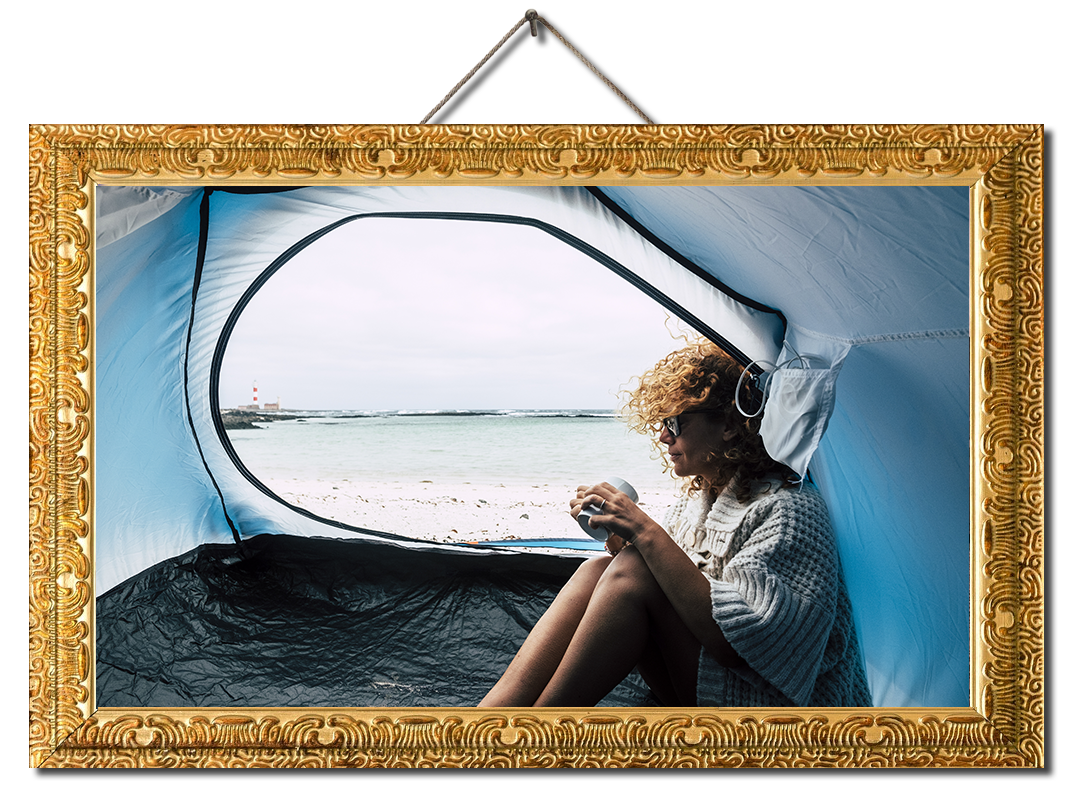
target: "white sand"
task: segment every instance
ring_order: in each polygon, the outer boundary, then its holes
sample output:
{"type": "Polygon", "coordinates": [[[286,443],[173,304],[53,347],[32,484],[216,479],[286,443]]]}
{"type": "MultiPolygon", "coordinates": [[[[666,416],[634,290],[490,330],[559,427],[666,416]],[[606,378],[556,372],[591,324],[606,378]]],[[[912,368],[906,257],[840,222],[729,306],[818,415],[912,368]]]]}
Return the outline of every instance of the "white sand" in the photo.
{"type": "MultiPolygon", "coordinates": [[[[577,537],[583,533],[569,513],[569,500],[576,495],[576,485],[544,484],[528,486],[515,486],[419,481],[410,482],[326,481],[292,479],[273,482],[270,486],[281,498],[324,518],[358,526],[441,542],[471,542],[484,540],[577,537]]],[[[674,499],[674,490],[640,490],[640,507],[660,522],[674,499]]]]}

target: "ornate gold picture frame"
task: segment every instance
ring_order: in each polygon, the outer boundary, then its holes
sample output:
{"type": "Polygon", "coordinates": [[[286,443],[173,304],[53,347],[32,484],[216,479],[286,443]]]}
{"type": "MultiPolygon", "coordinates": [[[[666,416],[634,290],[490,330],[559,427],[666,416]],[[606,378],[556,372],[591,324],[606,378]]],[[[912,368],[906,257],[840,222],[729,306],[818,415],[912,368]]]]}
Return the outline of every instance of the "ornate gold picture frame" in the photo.
{"type": "Polygon", "coordinates": [[[557,126],[521,127],[444,126],[238,127],[191,126],[93,127],[33,126],[29,130],[30,234],[30,764],[36,767],[206,766],[505,767],[632,766],[656,767],[903,766],[1043,767],[1044,758],[1044,656],[1043,131],[1041,126],[557,126]],[[329,183],[690,184],[964,185],[972,188],[972,704],[963,708],[794,709],[562,709],[516,713],[478,709],[210,708],[96,708],[94,696],[93,477],[93,188],[99,184],[208,185],[220,183],[258,185],[329,183]]]}

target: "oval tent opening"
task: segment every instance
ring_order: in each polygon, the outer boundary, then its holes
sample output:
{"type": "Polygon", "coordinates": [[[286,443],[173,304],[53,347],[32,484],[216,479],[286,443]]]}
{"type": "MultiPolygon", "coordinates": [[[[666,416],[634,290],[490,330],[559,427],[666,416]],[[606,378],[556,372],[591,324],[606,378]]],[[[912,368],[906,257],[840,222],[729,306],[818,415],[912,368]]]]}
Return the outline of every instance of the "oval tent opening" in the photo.
{"type": "Polygon", "coordinates": [[[619,388],[679,345],[687,327],[659,304],[574,247],[531,226],[455,220],[357,219],[310,243],[278,269],[246,303],[226,343],[219,381],[219,400],[226,435],[239,462],[257,484],[284,503],[334,523],[431,541],[518,543],[588,549],[601,545],[579,531],[566,509],[576,486],[620,475],[628,479],[652,507],[667,507],[675,489],[647,439],[629,432],[614,415],[619,388]]]}

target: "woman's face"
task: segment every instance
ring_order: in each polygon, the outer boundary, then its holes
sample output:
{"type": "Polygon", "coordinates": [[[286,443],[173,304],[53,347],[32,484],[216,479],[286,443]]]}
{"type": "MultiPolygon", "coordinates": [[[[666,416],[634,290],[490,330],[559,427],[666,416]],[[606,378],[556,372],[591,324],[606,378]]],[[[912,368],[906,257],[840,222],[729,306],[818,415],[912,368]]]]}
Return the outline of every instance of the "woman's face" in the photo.
{"type": "Polygon", "coordinates": [[[667,446],[667,451],[675,474],[681,477],[694,476],[713,477],[712,463],[709,459],[709,454],[721,452],[730,437],[721,415],[708,412],[684,412],[678,416],[679,435],[675,436],[665,424],[658,440],[667,446]]]}

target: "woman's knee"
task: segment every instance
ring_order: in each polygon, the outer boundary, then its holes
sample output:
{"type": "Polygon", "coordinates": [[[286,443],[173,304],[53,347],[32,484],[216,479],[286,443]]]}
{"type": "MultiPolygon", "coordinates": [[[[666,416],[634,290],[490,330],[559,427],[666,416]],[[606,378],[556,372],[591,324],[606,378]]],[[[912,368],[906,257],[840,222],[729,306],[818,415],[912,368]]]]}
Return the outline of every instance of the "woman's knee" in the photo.
{"type": "Polygon", "coordinates": [[[569,584],[580,585],[586,584],[593,588],[612,562],[611,556],[599,556],[585,561],[581,564],[569,580],[569,584]]]}
{"type": "Polygon", "coordinates": [[[645,596],[651,596],[662,591],[641,555],[632,548],[626,548],[618,553],[602,571],[598,586],[618,594],[628,593],[645,596]]]}

